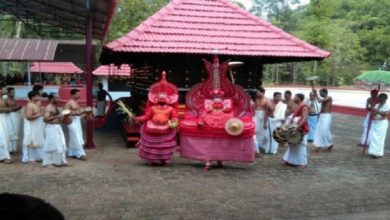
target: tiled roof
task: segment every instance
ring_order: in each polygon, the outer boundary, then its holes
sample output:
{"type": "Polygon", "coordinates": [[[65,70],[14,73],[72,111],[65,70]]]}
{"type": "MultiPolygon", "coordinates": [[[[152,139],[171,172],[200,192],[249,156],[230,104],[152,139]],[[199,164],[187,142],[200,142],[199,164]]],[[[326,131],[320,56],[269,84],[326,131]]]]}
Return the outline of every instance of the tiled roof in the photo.
{"type": "Polygon", "coordinates": [[[120,65],[119,67],[112,64],[110,65],[102,65],[97,68],[93,71],[93,75],[100,76],[106,76],[110,75],[115,76],[130,76],[131,67],[127,64],[120,65]]]}
{"type": "Polygon", "coordinates": [[[73,63],[71,62],[33,62],[29,70],[33,73],[66,73],[71,74],[75,73],[80,74],[84,72],[73,63]]]}
{"type": "Polygon", "coordinates": [[[116,52],[147,53],[175,53],[198,54],[211,54],[253,56],[288,57],[296,57],[320,59],[329,56],[329,52],[320,49],[297,38],[289,34],[256,16],[251,14],[235,5],[228,0],[173,0],[166,6],[123,37],[117,39],[106,45],[106,49],[116,52]]]}

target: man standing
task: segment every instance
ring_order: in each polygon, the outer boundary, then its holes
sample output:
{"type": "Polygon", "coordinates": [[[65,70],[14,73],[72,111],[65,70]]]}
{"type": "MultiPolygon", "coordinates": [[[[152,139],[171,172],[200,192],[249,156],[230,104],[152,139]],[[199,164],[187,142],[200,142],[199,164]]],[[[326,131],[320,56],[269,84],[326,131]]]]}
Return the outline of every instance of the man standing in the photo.
{"type": "Polygon", "coordinates": [[[106,97],[108,96],[110,100],[110,104],[113,101],[111,96],[107,91],[103,89],[103,84],[101,83],[98,84],[98,89],[99,89],[97,93],[97,102],[96,106],[97,108],[97,112],[96,116],[103,116],[105,115],[106,107],[106,97]]]}
{"type": "Polygon", "coordinates": [[[66,103],[64,108],[67,109],[71,110],[72,122],[72,123],[67,126],[69,131],[69,149],[68,156],[73,157],[77,159],[84,160],[86,160],[86,155],[83,148],[84,142],[83,133],[81,125],[81,118],[84,114],[80,107],[78,103],[78,99],[80,98],[80,91],[77,89],[72,89],[71,92],[71,99],[66,103]]]}
{"type": "Polygon", "coordinates": [[[20,111],[21,107],[16,105],[15,96],[15,91],[13,87],[8,87],[7,90],[7,98],[5,102],[7,107],[12,110],[7,116],[7,127],[9,138],[9,149],[10,153],[13,153],[17,151],[17,143],[19,139],[20,135],[20,128],[21,120],[20,111]]]}
{"type": "Polygon", "coordinates": [[[309,116],[308,119],[309,129],[308,138],[308,142],[313,142],[317,124],[318,120],[318,117],[321,110],[321,108],[320,104],[316,98],[313,92],[311,92],[309,96],[309,98],[306,102],[306,106],[307,104],[310,108],[309,116]]]}
{"type": "Polygon", "coordinates": [[[388,126],[388,115],[390,111],[390,106],[387,100],[388,96],[384,93],[381,93],[378,97],[378,103],[372,108],[372,112],[373,118],[370,133],[370,138],[371,140],[369,146],[368,153],[371,157],[376,158],[382,157],[384,154],[384,150],[385,142],[388,126]]]}
{"type": "Polygon", "coordinates": [[[271,103],[271,108],[268,117],[268,122],[269,120],[268,126],[266,131],[267,139],[267,140],[264,146],[264,152],[270,154],[277,154],[277,151],[279,146],[278,142],[275,141],[273,137],[273,132],[277,127],[281,126],[283,121],[285,121],[285,113],[287,109],[287,105],[282,102],[282,94],[279,92],[275,92],[273,95],[273,99],[271,103]]]}
{"type": "Polygon", "coordinates": [[[40,162],[42,159],[42,148],[44,144],[44,133],[42,130],[42,125],[43,121],[41,108],[39,104],[41,97],[37,91],[30,91],[28,94],[28,98],[30,99],[25,108],[24,130],[24,134],[22,150],[22,162],[26,163],[31,162],[40,162]]]}
{"type": "Polygon", "coordinates": [[[4,85],[0,84],[0,162],[3,163],[8,164],[12,163],[11,158],[9,152],[9,138],[8,131],[6,127],[6,116],[10,111],[9,107],[8,109],[6,105],[6,104],[2,97],[5,93],[4,85]]]}
{"type": "Polygon", "coordinates": [[[294,144],[289,144],[289,148],[284,155],[283,159],[287,165],[290,165],[296,167],[305,168],[308,162],[307,155],[307,134],[309,129],[308,127],[307,120],[309,111],[309,107],[303,103],[304,99],[304,94],[296,94],[294,98],[294,102],[296,106],[296,108],[292,116],[292,120],[286,123],[292,125],[295,127],[293,131],[294,133],[301,132],[303,136],[302,141],[298,144],[292,145],[294,144]]]}
{"type": "Polygon", "coordinates": [[[287,120],[291,119],[292,115],[292,114],[294,111],[295,103],[294,105],[294,100],[292,98],[292,92],[290,90],[286,90],[284,93],[284,98],[283,103],[287,105],[287,108],[285,113],[285,117],[287,120]]]}
{"type": "MultiPolygon", "coordinates": [[[[256,139],[258,144],[258,148],[262,148],[263,149],[265,148],[265,144],[267,140],[269,137],[267,134],[268,120],[268,116],[270,111],[271,105],[270,101],[265,96],[265,90],[262,86],[257,89],[255,103],[255,113],[254,118],[256,127],[255,130],[256,139]]],[[[259,153],[258,149],[255,153],[258,158],[259,153]]]]}
{"type": "Polygon", "coordinates": [[[363,132],[361,137],[360,146],[364,146],[366,145],[368,146],[370,142],[369,137],[370,137],[369,133],[368,128],[370,122],[371,116],[371,109],[377,104],[378,100],[378,90],[375,89],[370,91],[370,97],[367,99],[366,104],[366,110],[368,111],[365,119],[363,125],[364,127],[363,132]]]}
{"type": "Polygon", "coordinates": [[[59,110],[57,105],[58,103],[58,94],[50,94],[48,97],[50,103],[46,106],[44,116],[44,120],[46,124],[45,132],[45,136],[46,136],[43,148],[43,166],[47,167],[54,166],[67,166],[66,155],[66,144],[65,139],[61,125],[62,117],[59,110]]]}
{"type": "Polygon", "coordinates": [[[320,90],[320,94],[321,98],[319,98],[316,90],[312,90],[317,99],[322,105],[321,106],[321,110],[316,129],[314,137],[314,144],[316,148],[317,153],[318,152],[322,149],[326,149],[329,151],[333,148],[333,144],[331,130],[331,123],[332,117],[331,113],[332,107],[332,99],[333,98],[328,95],[328,90],[324,88],[320,90]]]}

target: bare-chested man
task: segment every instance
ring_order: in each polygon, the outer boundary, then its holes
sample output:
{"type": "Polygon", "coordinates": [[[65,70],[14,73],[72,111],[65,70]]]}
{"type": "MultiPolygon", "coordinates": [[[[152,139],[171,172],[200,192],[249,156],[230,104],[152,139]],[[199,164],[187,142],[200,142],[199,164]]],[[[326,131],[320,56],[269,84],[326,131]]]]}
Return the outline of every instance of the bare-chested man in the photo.
{"type": "MultiPolygon", "coordinates": [[[[257,89],[255,103],[255,111],[254,118],[256,126],[256,132],[255,130],[256,138],[257,142],[260,149],[264,149],[266,143],[269,138],[269,135],[267,135],[268,121],[268,115],[270,114],[271,110],[271,103],[269,99],[265,97],[265,90],[262,86],[257,89]]],[[[255,152],[257,157],[259,153],[260,152],[255,152]]]]}
{"type": "Polygon", "coordinates": [[[363,124],[364,127],[359,146],[368,146],[370,141],[369,137],[370,137],[368,129],[368,126],[370,122],[371,116],[371,111],[373,107],[377,104],[378,100],[378,95],[379,91],[375,89],[370,91],[370,96],[366,101],[366,106],[367,114],[363,124]]]}
{"type": "Polygon", "coordinates": [[[68,156],[73,157],[77,159],[84,160],[86,160],[86,156],[85,152],[83,148],[84,143],[83,132],[81,125],[81,117],[85,115],[78,102],[78,100],[80,97],[80,91],[77,89],[72,89],[71,92],[71,99],[66,103],[64,108],[67,109],[71,110],[72,122],[72,123],[67,126],[69,131],[69,147],[68,156]]]}
{"type": "Polygon", "coordinates": [[[9,152],[9,138],[8,131],[6,127],[6,119],[7,115],[10,111],[10,109],[6,106],[6,102],[5,101],[2,97],[6,92],[4,86],[0,84],[0,162],[7,164],[12,163],[11,158],[9,152]]]}
{"type": "Polygon", "coordinates": [[[42,159],[42,148],[44,144],[44,132],[42,128],[43,118],[43,114],[41,108],[39,104],[41,97],[37,91],[30,91],[28,94],[29,101],[26,106],[25,109],[24,130],[24,134],[22,150],[22,162],[26,163],[31,162],[40,162],[42,159]]]}
{"type": "Polygon", "coordinates": [[[6,122],[6,126],[8,131],[9,139],[9,150],[11,154],[17,151],[17,144],[18,140],[21,135],[20,134],[21,117],[20,112],[21,107],[17,105],[15,98],[15,89],[12,87],[8,87],[7,90],[7,99],[5,100],[6,104],[6,106],[10,109],[10,113],[8,115],[7,113],[6,122]]]}
{"type": "Polygon", "coordinates": [[[331,117],[332,103],[332,97],[328,95],[328,90],[324,88],[320,90],[320,98],[318,95],[317,90],[312,90],[315,95],[317,99],[322,105],[320,114],[317,125],[313,143],[317,149],[315,150],[319,151],[322,149],[326,149],[330,151],[333,147],[333,144],[331,130],[331,123],[332,115],[331,117]]]}
{"type": "Polygon", "coordinates": [[[67,166],[66,155],[66,144],[65,137],[61,125],[63,117],[60,113],[58,106],[58,94],[51,94],[48,96],[49,104],[45,107],[44,120],[46,124],[45,133],[45,141],[43,149],[43,167],[60,166],[67,166]]]}
{"type": "Polygon", "coordinates": [[[284,98],[283,103],[287,105],[287,108],[285,114],[285,119],[286,117],[285,123],[288,123],[288,120],[291,120],[292,115],[295,109],[295,105],[294,101],[292,97],[292,92],[290,90],[286,90],[284,93],[284,98]]]}

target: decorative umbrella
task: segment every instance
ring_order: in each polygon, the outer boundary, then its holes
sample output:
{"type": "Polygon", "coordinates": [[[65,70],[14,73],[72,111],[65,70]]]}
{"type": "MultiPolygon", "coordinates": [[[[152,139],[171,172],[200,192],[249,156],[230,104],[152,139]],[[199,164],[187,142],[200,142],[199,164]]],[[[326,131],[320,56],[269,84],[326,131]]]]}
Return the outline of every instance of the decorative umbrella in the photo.
{"type": "Polygon", "coordinates": [[[370,71],[366,71],[361,74],[355,78],[355,81],[360,81],[364,83],[371,84],[381,84],[390,85],[390,71],[377,70],[374,70],[370,71]]]}

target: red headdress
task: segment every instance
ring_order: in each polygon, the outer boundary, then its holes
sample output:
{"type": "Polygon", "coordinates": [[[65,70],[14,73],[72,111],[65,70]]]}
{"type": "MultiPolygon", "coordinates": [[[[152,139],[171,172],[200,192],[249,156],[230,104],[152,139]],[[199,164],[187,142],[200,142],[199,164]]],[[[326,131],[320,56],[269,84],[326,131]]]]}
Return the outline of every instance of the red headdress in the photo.
{"type": "Polygon", "coordinates": [[[166,77],[166,73],[164,70],[160,81],[150,86],[148,96],[148,101],[151,103],[156,104],[163,98],[165,99],[167,104],[172,105],[176,104],[178,101],[178,90],[176,86],[171,83],[167,82],[166,77]]]}

